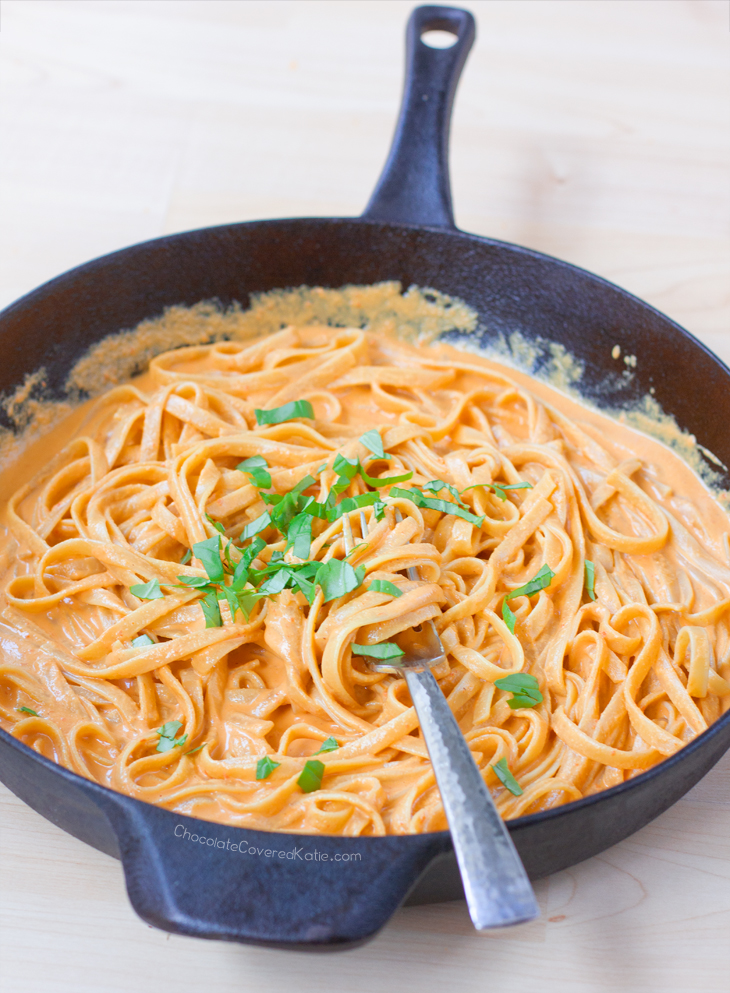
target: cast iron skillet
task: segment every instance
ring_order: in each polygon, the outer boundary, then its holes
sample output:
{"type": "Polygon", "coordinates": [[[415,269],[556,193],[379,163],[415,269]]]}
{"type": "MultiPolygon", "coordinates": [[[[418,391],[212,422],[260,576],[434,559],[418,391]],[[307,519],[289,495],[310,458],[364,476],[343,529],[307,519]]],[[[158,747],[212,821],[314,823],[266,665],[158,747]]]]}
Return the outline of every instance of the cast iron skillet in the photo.
{"type": "MultiPolygon", "coordinates": [[[[10,391],[41,365],[47,369],[48,394],[61,397],[68,372],[81,355],[100,338],[162,313],[164,307],[213,299],[247,305],[250,292],[303,285],[334,287],[395,279],[457,295],[478,310],[485,326],[484,337],[517,330],[527,337],[559,341],[585,364],[585,392],[621,406],[653,390],[658,402],[724,462],[730,465],[730,371],[698,341],[662,314],[612,284],[563,262],[517,246],[459,232],[453,222],[447,165],[449,118],[456,85],[476,32],[471,14],[452,7],[425,6],[413,11],[407,29],[407,71],[403,103],[391,153],[375,192],[362,218],[274,220],[217,227],[161,238],[108,255],[70,271],[21,299],[0,315],[0,389],[10,391]],[[639,358],[632,383],[606,387],[606,376],[616,368],[609,354],[615,344],[639,358]],[[459,39],[451,49],[429,49],[419,38],[428,29],[450,30],[459,39]]],[[[0,731],[0,777],[11,790],[48,819],[89,844],[122,860],[129,896],[137,913],[151,925],[182,934],[292,948],[347,948],[372,937],[402,902],[429,902],[459,898],[462,892],[448,832],[381,838],[312,837],[238,829],[183,816],[112,791],[73,774],[0,731]]],[[[532,879],[561,870],[608,848],[655,818],[693,786],[730,747],[730,712],[680,752],[625,784],[557,809],[513,820],[508,827],[532,879]]]]}

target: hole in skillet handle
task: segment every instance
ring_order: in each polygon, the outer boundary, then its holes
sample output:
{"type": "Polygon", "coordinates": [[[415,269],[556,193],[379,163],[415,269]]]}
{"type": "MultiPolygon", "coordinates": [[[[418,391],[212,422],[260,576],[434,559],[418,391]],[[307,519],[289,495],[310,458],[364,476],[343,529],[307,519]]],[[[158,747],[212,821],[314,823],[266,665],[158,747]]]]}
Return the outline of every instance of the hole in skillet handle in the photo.
{"type": "Polygon", "coordinates": [[[458,38],[456,32],[437,30],[426,30],[421,34],[420,39],[422,43],[431,48],[438,49],[445,49],[450,48],[457,42],[458,38]]]}

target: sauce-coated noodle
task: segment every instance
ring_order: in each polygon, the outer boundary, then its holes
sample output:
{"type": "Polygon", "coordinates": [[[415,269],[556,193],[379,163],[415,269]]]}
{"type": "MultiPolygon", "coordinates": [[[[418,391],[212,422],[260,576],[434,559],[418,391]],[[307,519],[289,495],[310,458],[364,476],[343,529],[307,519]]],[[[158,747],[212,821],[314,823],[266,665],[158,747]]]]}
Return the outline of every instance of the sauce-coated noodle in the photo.
{"type": "Polygon", "coordinates": [[[92,406],[78,432],[7,504],[0,679],[0,724],[18,739],[76,772],[141,799],[208,819],[262,829],[351,835],[420,832],[445,828],[440,798],[403,678],[372,671],[352,646],[388,643],[400,630],[433,618],[448,654],[435,672],[504,818],[560,805],[622,782],[669,756],[701,732],[730,705],[730,575],[717,534],[704,534],[701,520],[727,520],[707,492],[699,509],[671,490],[650,465],[607,440],[616,426],[608,420],[579,423],[492,364],[448,348],[415,347],[362,329],[290,327],[261,340],[185,348],[157,356],[146,376],[110,391],[92,406]],[[369,532],[344,564],[342,501],[356,536],[363,511],[369,532]],[[255,409],[273,410],[302,399],[291,419],[258,427],[255,409]],[[527,698],[494,683],[515,674],[529,674],[527,698]],[[222,558],[188,557],[195,544],[214,547],[219,533],[222,558]],[[316,752],[315,781],[298,779],[316,752]],[[251,561],[244,576],[235,570],[247,548],[251,561]],[[333,563],[326,574],[301,562],[333,563]],[[406,578],[410,565],[419,567],[420,582],[406,578]],[[539,576],[533,591],[510,596],[539,576]],[[269,582],[270,596],[251,595],[269,582]]]}

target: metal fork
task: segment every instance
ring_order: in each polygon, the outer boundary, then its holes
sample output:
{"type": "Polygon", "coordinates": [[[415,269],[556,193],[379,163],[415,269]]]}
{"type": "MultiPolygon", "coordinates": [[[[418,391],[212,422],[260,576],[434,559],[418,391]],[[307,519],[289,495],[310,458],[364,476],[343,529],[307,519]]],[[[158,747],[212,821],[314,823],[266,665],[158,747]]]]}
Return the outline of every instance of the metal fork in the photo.
{"type": "MultiPolygon", "coordinates": [[[[404,675],[417,714],[445,811],[461,875],[470,916],[476,929],[480,930],[526,922],[540,915],[535,895],[519,856],[451,710],[430,668],[446,658],[433,622],[429,620],[415,628],[399,633],[395,639],[405,654],[395,663],[384,664],[371,658],[369,663],[373,670],[404,675]]],[[[349,515],[343,517],[343,537],[346,554],[350,554],[355,545],[349,515]]],[[[359,511],[362,538],[367,538],[368,528],[364,512],[359,511]]],[[[414,567],[407,569],[409,579],[418,581],[420,576],[414,567]]],[[[402,520],[400,512],[396,510],[397,522],[402,520]]]]}

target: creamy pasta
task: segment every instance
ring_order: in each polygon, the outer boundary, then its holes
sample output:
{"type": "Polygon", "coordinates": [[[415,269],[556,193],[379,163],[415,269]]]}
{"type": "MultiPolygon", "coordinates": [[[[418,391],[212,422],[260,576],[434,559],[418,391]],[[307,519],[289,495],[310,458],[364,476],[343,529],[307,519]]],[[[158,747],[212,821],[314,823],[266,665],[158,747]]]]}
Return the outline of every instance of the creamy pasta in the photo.
{"type": "Polygon", "coordinates": [[[730,572],[722,542],[728,518],[671,453],[599,415],[585,416],[544,387],[528,388],[525,378],[448,346],[412,346],[380,332],[313,325],[287,328],[258,340],[181,348],[155,357],[148,373],[100,397],[33,455],[35,474],[12,495],[5,509],[0,724],[16,738],[77,773],[143,800],[214,821],[280,831],[366,835],[441,830],[447,822],[404,679],[371,669],[368,658],[396,658],[398,632],[433,619],[447,654],[434,671],[503,817],[512,818],[569,802],[632,778],[682,747],[730,707],[730,572]],[[343,518],[350,520],[357,547],[345,554],[343,518]]]}

